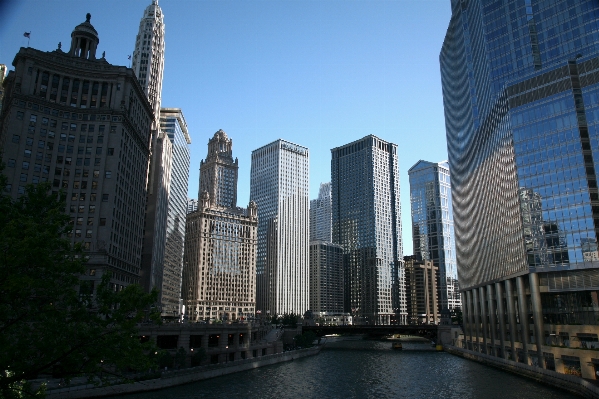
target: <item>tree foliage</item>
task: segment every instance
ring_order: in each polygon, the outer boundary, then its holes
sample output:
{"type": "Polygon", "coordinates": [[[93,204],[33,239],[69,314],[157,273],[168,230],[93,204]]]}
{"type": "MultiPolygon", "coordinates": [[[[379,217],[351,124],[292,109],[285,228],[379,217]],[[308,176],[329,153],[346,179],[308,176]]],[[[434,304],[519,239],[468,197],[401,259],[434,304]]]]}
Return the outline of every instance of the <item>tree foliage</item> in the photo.
{"type": "Polygon", "coordinates": [[[298,347],[304,348],[308,348],[313,346],[313,342],[316,338],[316,334],[315,333],[311,331],[307,331],[300,335],[301,334],[299,334],[294,337],[295,341],[295,345],[298,347]]]}
{"type": "Polygon", "coordinates": [[[67,236],[71,229],[69,216],[64,213],[66,197],[50,193],[49,183],[26,187],[26,194],[15,200],[4,194],[5,178],[0,174],[0,349],[0,399],[18,397],[31,388],[25,383],[43,374],[53,373],[67,380],[75,376],[86,376],[97,383],[113,382],[124,379],[124,371],[129,369],[146,370],[154,366],[148,352],[153,349],[151,342],[141,343],[138,336],[137,323],[148,318],[159,321],[159,315],[150,308],[157,301],[157,291],[146,295],[138,285],[131,285],[118,292],[109,288],[109,274],[104,274],[95,294],[79,290],[79,277],[85,270],[86,255],[79,244],[73,246],[67,236]]]}

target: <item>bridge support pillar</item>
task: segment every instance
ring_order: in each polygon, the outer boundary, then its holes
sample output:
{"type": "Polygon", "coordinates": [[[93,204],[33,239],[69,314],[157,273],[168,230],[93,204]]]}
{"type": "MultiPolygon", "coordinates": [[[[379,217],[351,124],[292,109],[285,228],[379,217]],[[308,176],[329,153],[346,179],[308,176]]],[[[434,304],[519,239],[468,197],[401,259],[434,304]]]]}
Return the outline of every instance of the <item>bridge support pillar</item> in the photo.
{"type": "Polygon", "coordinates": [[[476,352],[481,352],[480,337],[480,303],[478,293],[478,289],[474,288],[473,290],[472,288],[473,303],[474,317],[474,321],[475,341],[473,350],[478,351],[476,352]]]}
{"type": "Polygon", "coordinates": [[[473,313],[473,309],[472,294],[470,290],[465,291],[466,297],[466,303],[464,315],[465,315],[466,321],[467,330],[466,335],[466,345],[467,345],[466,349],[473,350],[474,348],[474,332],[473,313]]]}
{"type": "Polygon", "coordinates": [[[480,311],[482,322],[482,348],[481,352],[487,354],[488,354],[488,348],[487,344],[488,338],[488,322],[486,300],[485,289],[486,288],[482,286],[478,288],[479,294],[479,301],[480,311]]]}
{"type": "Polygon", "coordinates": [[[533,318],[535,338],[537,351],[538,363],[539,367],[546,368],[542,347],[545,338],[544,333],[544,324],[542,310],[542,306],[539,287],[539,279],[537,273],[529,273],[529,281],[531,297],[531,301],[533,312],[533,318]]]}
{"type": "Polygon", "coordinates": [[[528,349],[529,339],[530,335],[529,330],[529,318],[527,300],[525,288],[524,278],[521,276],[517,276],[516,279],[518,297],[518,301],[519,309],[518,307],[519,318],[521,333],[521,343],[522,341],[524,360],[525,364],[530,364],[528,349]]]}

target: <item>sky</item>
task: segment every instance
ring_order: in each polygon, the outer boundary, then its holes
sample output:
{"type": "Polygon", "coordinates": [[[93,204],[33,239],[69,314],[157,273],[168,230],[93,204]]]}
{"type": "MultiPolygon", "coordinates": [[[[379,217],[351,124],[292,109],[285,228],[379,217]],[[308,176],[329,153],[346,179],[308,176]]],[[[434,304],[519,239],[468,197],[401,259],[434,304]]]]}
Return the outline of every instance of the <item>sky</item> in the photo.
{"type": "MultiPolygon", "coordinates": [[[[398,145],[404,254],[412,254],[412,244],[408,169],[421,159],[436,162],[447,159],[442,93],[438,57],[451,14],[450,0],[314,0],[308,1],[276,0],[158,0],[164,14],[166,52],[161,106],[182,108],[192,141],[188,197],[197,198],[200,160],[206,157],[208,141],[218,129],[223,129],[233,141],[233,156],[239,158],[238,206],[246,206],[249,201],[251,151],[280,138],[308,147],[310,154],[310,200],[317,197],[320,183],[330,181],[331,149],[371,134],[398,145]]],[[[128,55],[132,54],[140,20],[150,0],[0,0],[0,61],[13,69],[12,62],[20,47],[28,46],[45,51],[54,51],[60,41],[68,52],[71,31],[89,14],[100,39],[97,55],[105,51],[107,62],[130,66],[128,55]],[[23,32],[31,32],[29,43],[23,32]]]]}

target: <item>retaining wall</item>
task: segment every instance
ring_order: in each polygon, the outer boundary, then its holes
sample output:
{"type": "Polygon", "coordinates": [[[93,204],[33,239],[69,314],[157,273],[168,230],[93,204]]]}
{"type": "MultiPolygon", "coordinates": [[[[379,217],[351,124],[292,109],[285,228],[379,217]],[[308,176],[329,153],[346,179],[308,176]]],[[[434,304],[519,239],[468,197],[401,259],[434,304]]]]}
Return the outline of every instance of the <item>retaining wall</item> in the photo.
{"type": "Polygon", "coordinates": [[[448,345],[444,345],[444,350],[452,354],[456,355],[507,371],[534,379],[540,382],[546,383],[575,393],[587,398],[599,399],[599,387],[584,379],[575,376],[563,374],[554,371],[541,368],[476,352],[448,345]]]}
{"type": "Polygon", "coordinates": [[[310,348],[268,355],[262,357],[235,361],[224,364],[218,364],[164,372],[160,378],[132,383],[101,387],[97,387],[93,385],[84,385],[48,390],[47,399],[65,399],[98,398],[129,393],[136,393],[157,390],[229,374],[309,356],[318,354],[322,346],[317,346],[310,348]]]}

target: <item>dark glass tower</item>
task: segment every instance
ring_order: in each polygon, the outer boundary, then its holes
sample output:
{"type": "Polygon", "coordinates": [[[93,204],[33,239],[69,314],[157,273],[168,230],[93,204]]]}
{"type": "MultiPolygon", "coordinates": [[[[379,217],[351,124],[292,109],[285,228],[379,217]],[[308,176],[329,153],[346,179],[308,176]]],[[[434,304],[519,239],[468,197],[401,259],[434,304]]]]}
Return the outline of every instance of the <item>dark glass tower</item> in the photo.
{"type": "Polygon", "coordinates": [[[439,280],[438,295],[439,311],[443,309],[455,310],[461,307],[461,301],[458,289],[452,208],[450,175],[449,166],[447,161],[436,163],[421,160],[409,169],[411,214],[412,220],[413,254],[417,259],[430,260],[438,268],[439,280]]]}
{"type": "Polygon", "coordinates": [[[381,324],[400,323],[405,324],[407,315],[406,310],[402,253],[400,191],[398,165],[397,145],[384,141],[373,135],[369,135],[357,141],[332,149],[331,176],[333,242],[342,246],[344,251],[345,312],[351,312],[355,324],[381,324]]]}
{"type": "MultiPolygon", "coordinates": [[[[452,15],[440,56],[449,158],[452,172],[452,189],[458,273],[465,309],[466,346],[478,351],[563,371],[566,366],[556,361],[557,353],[547,346],[564,324],[597,325],[599,318],[599,262],[597,254],[597,233],[599,229],[599,200],[597,186],[599,149],[599,65],[599,3],[594,0],[515,0],[483,1],[451,0],[452,15]]],[[[585,377],[585,355],[581,355],[578,367],[585,377]]]]}

